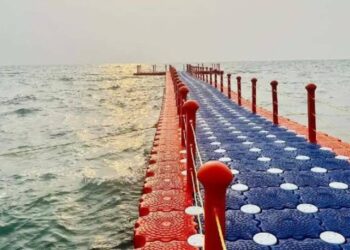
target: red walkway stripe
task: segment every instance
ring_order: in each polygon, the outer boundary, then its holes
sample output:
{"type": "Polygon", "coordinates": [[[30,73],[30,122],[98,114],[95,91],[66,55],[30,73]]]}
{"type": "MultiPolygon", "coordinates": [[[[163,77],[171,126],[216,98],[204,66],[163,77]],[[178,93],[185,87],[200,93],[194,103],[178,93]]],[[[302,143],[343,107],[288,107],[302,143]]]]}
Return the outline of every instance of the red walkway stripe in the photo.
{"type": "Polygon", "coordinates": [[[180,173],[185,169],[185,165],[180,163],[181,157],[180,152],[181,148],[179,136],[178,118],[175,101],[175,97],[172,80],[168,72],[166,78],[166,88],[164,96],[161,114],[158,124],[153,148],[151,153],[150,164],[147,170],[144,188],[144,193],[140,200],[140,217],[135,224],[134,241],[135,248],[146,250],[192,249],[197,249],[187,244],[187,238],[196,233],[196,225],[192,216],[187,215],[184,211],[186,207],[192,205],[192,198],[186,196],[185,188],[186,178],[180,173]]]}

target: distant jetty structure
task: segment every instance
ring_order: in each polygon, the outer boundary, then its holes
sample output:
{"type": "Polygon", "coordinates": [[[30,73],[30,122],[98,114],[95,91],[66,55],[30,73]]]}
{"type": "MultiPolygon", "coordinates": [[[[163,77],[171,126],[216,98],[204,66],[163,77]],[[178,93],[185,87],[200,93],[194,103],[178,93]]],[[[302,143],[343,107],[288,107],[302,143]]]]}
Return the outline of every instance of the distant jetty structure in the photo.
{"type": "Polygon", "coordinates": [[[137,65],[136,68],[136,73],[133,74],[136,76],[165,76],[166,74],[167,69],[167,65],[165,65],[165,71],[157,71],[157,65],[152,65],[152,71],[143,71],[142,69],[142,65],[137,65]]]}

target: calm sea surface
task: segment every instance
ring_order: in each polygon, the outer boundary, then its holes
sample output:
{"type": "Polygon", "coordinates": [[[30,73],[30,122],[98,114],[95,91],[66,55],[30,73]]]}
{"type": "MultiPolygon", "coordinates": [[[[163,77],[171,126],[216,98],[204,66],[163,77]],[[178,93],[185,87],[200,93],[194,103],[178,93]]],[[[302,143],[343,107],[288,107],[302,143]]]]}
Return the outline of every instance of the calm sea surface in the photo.
{"type": "Polygon", "coordinates": [[[136,66],[103,65],[99,66],[62,66],[0,67],[0,249],[81,249],[104,248],[131,249],[132,243],[132,229],[138,214],[138,206],[145,165],[145,158],[149,152],[155,131],[154,126],[158,119],[164,85],[163,77],[140,78],[132,76],[136,66]]]}
{"type": "MultiPolygon", "coordinates": [[[[0,249],[88,249],[99,248],[132,249],[133,223],[138,216],[138,201],[144,176],[145,162],[151,146],[159,113],[164,86],[164,77],[132,77],[136,65],[92,65],[88,66],[0,66],[0,249]]],[[[317,96],[318,128],[350,142],[350,61],[337,61],[238,62],[221,64],[225,70],[243,77],[243,97],[250,98],[250,78],[258,77],[258,104],[270,109],[271,97],[269,82],[274,79],[280,81],[279,90],[280,110],[281,114],[305,124],[306,120],[306,83],[313,82],[318,83],[317,96]]]]}

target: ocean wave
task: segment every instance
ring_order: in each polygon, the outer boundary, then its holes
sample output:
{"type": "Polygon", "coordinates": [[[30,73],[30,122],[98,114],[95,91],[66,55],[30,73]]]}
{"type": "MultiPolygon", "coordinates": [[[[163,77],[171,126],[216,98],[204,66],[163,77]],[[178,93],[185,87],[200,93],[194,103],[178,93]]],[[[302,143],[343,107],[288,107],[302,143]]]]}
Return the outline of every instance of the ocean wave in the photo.
{"type": "Polygon", "coordinates": [[[120,88],[120,86],[118,85],[113,85],[113,86],[106,88],[109,90],[115,90],[120,88]]]}
{"type": "Polygon", "coordinates": [[[108,82],[117,81],[121,79],[117,77],[97,77],[99,78],[94,78],[86,79],[86,81],[91,82],[108,82]]]}
{"type": "Polygon", "coordinates": [[[30,114],[35,113],[42,110],[34,108],[33,108],[22,108],[18,109],[12,112],[20,116],[25,116],[30,114]]]}
{"type": "Polygon", "coordinates": [[[59,81],[70,82],[76,80],[72,77],[65,77],[67,76],[59,78],[59,81]]]}
{"type": "Polygon", "coordinates": [[[20,104],[24,102],[30,101],[34,101],[37,100],[36,96],[32,95],[16,95],[16,96],[10,99],[3,101],[2,100],[2,104],[7,105],[15,105],[20,104]]]}
{"type": "Polygon", "coordinates": [[[113,85],[109,87],[92,88],[88,88],[88,90],[93,91],[109,90],[116,90],[120,88],[120,85],[116,84],[117,85],[113,85]]]}

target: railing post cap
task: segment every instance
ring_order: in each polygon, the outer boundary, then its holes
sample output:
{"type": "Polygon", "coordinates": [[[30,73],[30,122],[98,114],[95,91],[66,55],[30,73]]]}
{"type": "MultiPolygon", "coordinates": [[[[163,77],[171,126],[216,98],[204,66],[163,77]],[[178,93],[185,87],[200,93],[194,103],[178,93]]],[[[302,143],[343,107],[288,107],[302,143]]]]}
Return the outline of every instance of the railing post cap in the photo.
{"type": "Polygon", "coordinates": [[[278,85],[278,81],[274,80],[273,81],[272,80],[270,84],[272,87],[276,87],[278,85]]]}
{"type": "Polygon", "coordinates": [[[182,108],[183,112],[192,112],[190,111],[194,112],[198,110],[199,106],[198,102],[194,100],[188,100],[183,104],[182,108]]]}
{"type": "Polygon", "coordinates": [[[241,80],[241,76],[237,76],[236,78],[237,80],[241,80]]]}
{"type": "Polygon", "coordinates": [[[182,86],[181,88],[180,86],[179,93],[182,95],[186,94],[190,91],[189,90],[186,86],[182,86]]]}
{"type": "Polygon", "coordinates": [[[185,84],[181,82],[177,83],[177,88],[179,89],[184,86],[185,86],[185,84]]]}
{"type": "Polygon", "coordinates": [[[218,161],[209,161],[201,166],[198,172],[198,178],[205,187],[209,186],[214,187],[224,187],[226,188],[232,181],[234,176],[233,175],[229,168],[223,163],[218,161]]]}
{"type": "Polygon", "coordinates": [[[256,83],[257,82],[257,78],[252,78],[251,81],[252,83],[256,83]]]}
{"type": "Polygon", "coordinates": [[[308,92],[315,91],[317,87],[317,85],[313,83],[310,83],[305,87],[308,92]]]}
{"type": "Polygon", "coordinates": [[[227,76],[230,77],[231,77],[231,73],[227,73],[227,76]]]}

